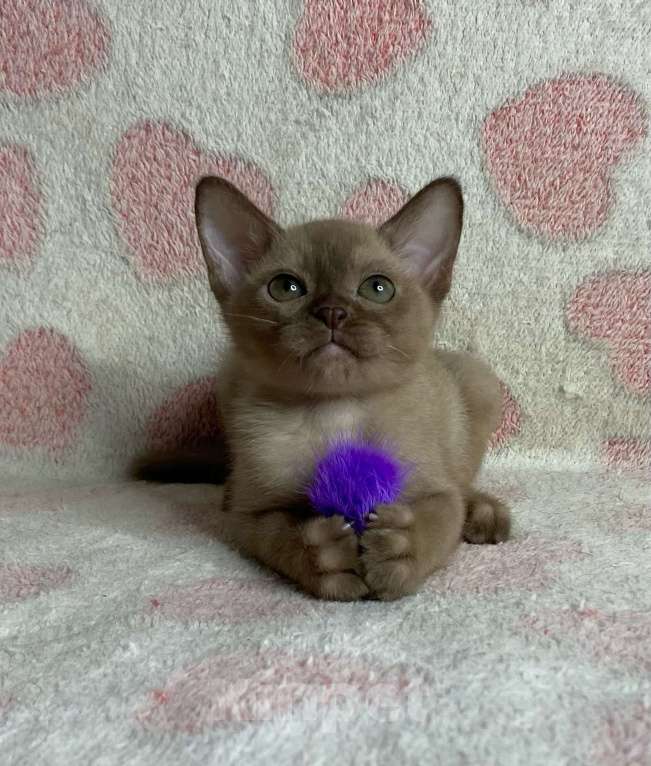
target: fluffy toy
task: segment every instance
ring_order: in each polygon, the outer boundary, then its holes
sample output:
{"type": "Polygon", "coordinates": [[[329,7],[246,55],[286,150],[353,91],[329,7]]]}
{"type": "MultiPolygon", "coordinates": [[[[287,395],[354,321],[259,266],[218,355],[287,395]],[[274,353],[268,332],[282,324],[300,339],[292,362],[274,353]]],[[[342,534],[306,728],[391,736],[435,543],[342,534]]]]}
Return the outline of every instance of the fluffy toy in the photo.
{"type": "Polygon", "coordinates": [[[390,452],[368,442],[342,439],[334,443],[328,451],[317,463],[307,492],[309,500],[317,512],[327,517],[339,514],[352,526],[356,534],[360,535],[364,531],[368,515],[377,505],[395,502],[401,494],[408,471],[390,452]]]}

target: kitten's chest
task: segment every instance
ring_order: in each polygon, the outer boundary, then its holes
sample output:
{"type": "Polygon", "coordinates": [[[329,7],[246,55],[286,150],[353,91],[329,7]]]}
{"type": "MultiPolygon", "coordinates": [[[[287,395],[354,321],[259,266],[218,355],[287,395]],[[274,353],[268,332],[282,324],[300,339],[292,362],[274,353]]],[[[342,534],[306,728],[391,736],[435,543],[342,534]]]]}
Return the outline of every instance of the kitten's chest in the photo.
{"type": "Polygon", "coordinates": [[[247,473],[254,473],[258,482],[267,490],[282,492],[292,491],[305,484],[312,472],[315,462],[335,437],[361,435],[366,432],[366,412],[363,405],[353,400],[340,400],[307,407],[252,407],[237,418],[235,457],[246,462],[247,473]]]}

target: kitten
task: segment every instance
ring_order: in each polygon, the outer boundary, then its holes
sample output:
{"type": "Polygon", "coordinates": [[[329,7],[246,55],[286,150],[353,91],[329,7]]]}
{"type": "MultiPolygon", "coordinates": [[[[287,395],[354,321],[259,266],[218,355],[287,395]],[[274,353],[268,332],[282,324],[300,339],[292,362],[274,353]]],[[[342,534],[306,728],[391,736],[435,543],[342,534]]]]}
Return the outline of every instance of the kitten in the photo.
{"type": "Polygon", "coordinates": [[[424,188],[379,229],[352,222],[325,219],[282,230],[225,179],[203,178],[196,191],[196,220],[211,285],[233,340],[230,355],[221,373],[220,399],[230,461],[224,501],[229,535],[239,548],[295,581],[309,593],[325,599],[352,600],[369,596],[390,600],[415,592],[435,569],[443,567],[463,537],[472,543],[493,543],[507,539],[510,514],[500,501],[472,488],[488,442],[500,416],[501,395],[497,378],[484,363],[467,355],[432,349],[433,328],[450,285],[462,224],[463,202],[460,188],[454,179],[438,179],[424,188]],[[303,494],[317,458],[335,435],[381,437],[413,469],[400,503],[378,507],[360,541],[340,517],[316,517],[303,494]]]}

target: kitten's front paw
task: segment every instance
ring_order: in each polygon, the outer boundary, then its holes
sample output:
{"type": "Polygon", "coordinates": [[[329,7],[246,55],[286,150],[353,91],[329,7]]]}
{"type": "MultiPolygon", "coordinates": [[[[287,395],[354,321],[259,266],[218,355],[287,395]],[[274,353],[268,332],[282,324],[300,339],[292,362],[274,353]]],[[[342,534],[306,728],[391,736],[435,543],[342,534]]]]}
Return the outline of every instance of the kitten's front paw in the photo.
{"type": "Polygon", "coordinates": [[[509,537],[511,524],[510,519],[510,510],[499,500],[488,493],[476,492],[469,497],[467,502],[466,519],[463,530],[463,537],[467,542],[475,544],[497,543],[506,541],[509,537]]]}
{"type": "Polygon", "coordinates": [[[393,600],[415,592],[422,583],[417,560],[414,542],[414,513],[407,505],[379,505],[369,519],[367,527],[361,538],[364,578],[372,594],[383,600],[393,600]]]}
{"type": "Polygon", "coordinates": [[[317,597],[325,599],[346,601],[359,600],[368,594],[369,589],[360,575],[360,564],[357,538],[352,528],[346,524],[340,516],[334,516],[330,518],[318,517],[310,520],[304,526],[302,532],[306,550],[305,570],[301,579],[303,587],[317,597]]]}

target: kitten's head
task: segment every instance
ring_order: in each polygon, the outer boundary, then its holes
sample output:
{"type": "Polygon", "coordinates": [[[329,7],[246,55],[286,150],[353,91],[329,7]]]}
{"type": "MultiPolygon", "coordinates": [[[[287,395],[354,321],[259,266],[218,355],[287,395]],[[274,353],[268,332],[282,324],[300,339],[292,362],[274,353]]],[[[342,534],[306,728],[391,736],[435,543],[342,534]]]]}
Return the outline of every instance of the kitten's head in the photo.
{"type": "Polygon", "coordinates": [[[197,187],[195,216],[211,285],[248,373],[262,383],[300,395],[354,395],[389,387],[408,377],[415,361],[429,348],[440,303],[450,288],[452,269],[461,232],[463,203],[460,188],[453,179],[438,179],[424,188],[378,230],[362,224],[336,220],[317,221],[286,229],[279,227],[226,180],[205,177],[197,187]]]}

